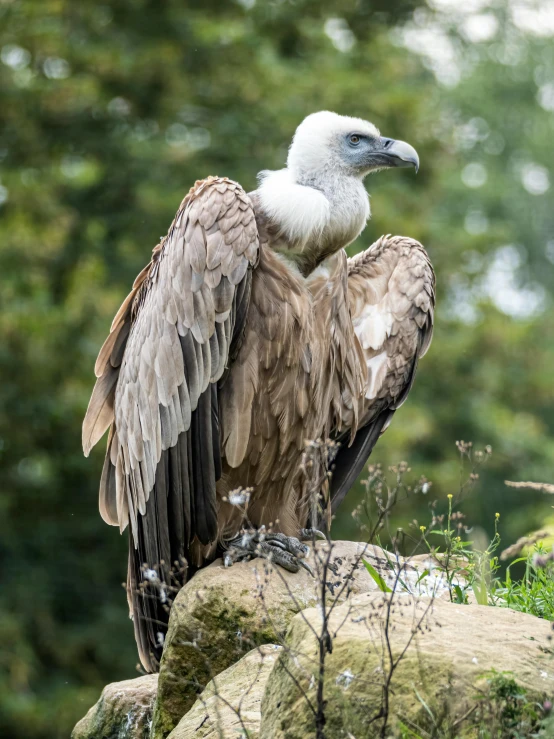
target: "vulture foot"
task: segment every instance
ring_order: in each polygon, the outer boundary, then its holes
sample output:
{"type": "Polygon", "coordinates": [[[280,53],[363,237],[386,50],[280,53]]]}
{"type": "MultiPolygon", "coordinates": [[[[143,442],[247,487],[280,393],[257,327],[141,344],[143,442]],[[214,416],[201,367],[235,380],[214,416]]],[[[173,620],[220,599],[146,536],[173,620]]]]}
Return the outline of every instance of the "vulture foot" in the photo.
{"type": "MultiPolygon", "coordinates": [[[[248,561],[257,557],[263,557],[291,572],[298,572],[301,567],[305,569],[313,576],[313,569],[303,560],[308,556],[310,549],[299,538],[286,536],[280,533],[267,532],[264,526],[257,530],[247,531],[228,542],[228,547],[224,555],[224,565],[228,567],[239,561],[248,561]]],[[[301,538],[312,538],[317,533],[322,533],[309,529],[302,529],[300,533],[301,538]]]]}

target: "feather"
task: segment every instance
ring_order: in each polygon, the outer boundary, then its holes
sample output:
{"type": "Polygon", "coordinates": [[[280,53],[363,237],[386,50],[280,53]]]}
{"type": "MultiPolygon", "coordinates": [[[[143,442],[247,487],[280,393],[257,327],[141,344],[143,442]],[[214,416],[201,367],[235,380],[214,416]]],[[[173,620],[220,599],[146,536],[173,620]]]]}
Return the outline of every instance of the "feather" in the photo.
{"type": "Polygon", "coordinates": [[[99,499],[99,507],[101,516],[105,522],[111,525],[118,525],[119,522],[118,517],[116,495],[116,475],[115,466],[112,464],[110,456],[113,437],[113,432],[111,429],[108,441],[107,450],[104,462],[100,484],[99,499]]]}
{"type": "Polygon", "coordinates": [[[193,412],[196,408],[200,393],[198,364],[197,364],[195,343],[192,334],[188,333],[186,337],[179,337],[182,350],[186,376],[190,400],[190,407],[193,412]]]}
{"type": "Polygon", "coordinates": [[[178,395],[180,404],[181,414],[185,431],[190,428],[191,412],[191,404],[186,379],[178,388],[178,395]]]}
{"type": "Polygon", "coordinates": [[[208,270],[212,270],[220,266],[228,253],[233,251],[232,246],[227,244],[220,230],[218,229],[212,233],[208,234],[206,238],[207,242],[207,256],[206,263],[208,270]]]}
{"type": "Polygon", "coordinates": [[[110,362],[112,367],[116,368],[120,366],[122,362],[125,349],[129,335],[132,322],[128,321],[123,324],[121,328],[117,333],[116,340],[114,343],[113,349],[110,355],[110,362]]]}
{"type": "Polygon", "coordinates": [[[203,343],[209,340],[210,328],[203,294],[201,290],[193,293],[194,315],[195,319],[190,328],[193,336],[197,343],[203,343]]]}
{"type": "Polygon", "coordinates": [[[162,451],[167,450],[171,444],[171,433],[170,416],[168,408],[160,402],[159,409],[159,413],[161,432],[162,451]]]}
{"type": "Polygon", "coordinates": [[[192,443],[192,459],[194,483],[194,527],[196,535],[202,544],[207,544],[215,539],[217,526],[215,465],[212,446],[213,442],[211,416],[211,393],[203,393],[200,398],[197,411],[193,416],[190,435],[192,443]]]}
{"type": "Polygon", "coordinates": [[[222,274],[221,267],[217,265],[216,269],[208,270],[204,273],[204,284],[212,290],[218,286],[221,280],[222,274]]]}
{"type": "Polygon", "coordinates": [[[230,310],[232,304],[235,291],[233,285],[231,285],[227,278],[223,277],[217,287],[213,291],[214,306],[217,313],[223,313],[230,310]]]}
{"type": "Polygon", "coordinates": [[[96,377],[100,377],[104,372],[105,367],[110,358],[119,333],[124,324],[120,323],[117,328],[112,330],[106,339],[99,352],[95,365],[94,370],[96,377]]]}
{"type": "Polygon", "coordinates": [[[106,368],[104,374],[97,380],[91,397],[83,424],[82,435],[83,453],[88,456],[92,448],[99,440],[113,421],[114,411],[115,386],[118,379],[118,371],[110,366],[106,368]]]}
{"type": "Polygon", "coordinates": [[[232,265],[232,271],[229,273],[228,278],[229,282],[233,285],[236,285],[243,280],[249,265],[247,260],[241,257],[239,257],[240,260],[236,266],[232,265]]]}
{"type": "Polygon", "coordinates": [[[195,226],[187,230],[186,239],[187,247],[190,251],[190,263],[193,270],[199,275],[203,274],[206,267],[206,241],[205,232],[198,223],[195,226]]]}

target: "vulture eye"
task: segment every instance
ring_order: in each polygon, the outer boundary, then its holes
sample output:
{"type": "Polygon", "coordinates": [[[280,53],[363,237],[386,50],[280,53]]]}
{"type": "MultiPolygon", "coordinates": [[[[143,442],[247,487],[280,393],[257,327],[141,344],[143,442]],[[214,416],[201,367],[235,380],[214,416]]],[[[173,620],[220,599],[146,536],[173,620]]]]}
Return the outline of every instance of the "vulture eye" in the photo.
{"type": "Polygon", "coordinates": [[[360,135],[355,134],[353,134],[349,136],[349,143],[354,146],[356,146],[360,143],[361,139],[360,135]]]}

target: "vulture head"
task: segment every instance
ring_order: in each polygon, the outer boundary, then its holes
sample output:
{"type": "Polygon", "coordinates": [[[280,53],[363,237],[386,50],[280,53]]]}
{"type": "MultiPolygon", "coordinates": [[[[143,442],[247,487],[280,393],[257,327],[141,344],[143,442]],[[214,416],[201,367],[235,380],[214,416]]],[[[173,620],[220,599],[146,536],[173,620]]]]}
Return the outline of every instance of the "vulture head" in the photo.
{"type": "Polygon", "coordinates": [[[311,182],[322,177],[328,177],[333,174],[362,179],[371,172],[394,167],[415,167],[417,173],[419,166],[419,158],[415,149],[405,142],[381,136],[379,130],[371,123],[362,119],[339,115],[327,110],[308,115],[298,127],[289,150],[287,167],[295,176],[299,184],[311,182]]]}
{"type": "Polygon", "coordinates": [[[362,180],[370,173],[389,168],[419,166],[419,158],[414,148],[407,143],[382,136],[373,124],[358,118],[343,116],[326,110],[309,115],[298,127],[289,150],[286,168],[276,171],[264,171],[259,175],[260,185],[256,193],[260,213],[264,215],[272,233],[281,235],[280,239],[273,239],[272,247],[295,264],[305,277],[327,258],[348,245],[362,232],[370,216],[370,203],[362,180]]]}

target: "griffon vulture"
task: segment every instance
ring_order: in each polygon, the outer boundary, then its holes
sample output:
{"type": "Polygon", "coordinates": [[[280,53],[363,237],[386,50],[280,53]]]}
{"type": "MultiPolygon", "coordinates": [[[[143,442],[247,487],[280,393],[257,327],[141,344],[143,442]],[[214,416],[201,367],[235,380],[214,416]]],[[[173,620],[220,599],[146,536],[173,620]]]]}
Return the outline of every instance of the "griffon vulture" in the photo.
{"type": "Polygon", "coordinates": [[[106,523],[130,529],[128,594],[140,656],[146,671],[157,670],[167,608],[141,586],[156,567],[160,578],[169,580],[172,563],[184,563],[179,584],[232,542],[234,555],[242,545],[250,555],[257,545],[238,541],[243,513],[229,501],[229,494],[238,488],[252,487],[247,519],[255,529],[272,524],[277,537],[260,537],[276,562],[296,571],[306,550],[297,538],[310,521],[300,464],[306,440],[330,437],[341,440],[330,490],[333,511],[358,476],[378,438],[410,390],[418,361],[431,342],[434,304],[434,274],[425,250],[416,240],[385,235],[364,252],[348,259],[343,249],[361,233],[371,213],[363,182],[365,176],[380,169],[419,165],[418,154],[409,144],[383,137],[371,122],[321,111],[307,117],[297,129],[289,150],[286,169],[261,172],[258,189],[248,194],[237,183],[219,176],[197,182],[184,198],[166,237],[161,240],[118,312],[94,367],[97,379],[83,426],[83,445],[86,456],[110,426],[107,451],[100,486],[100,512],[106,523]]]}

